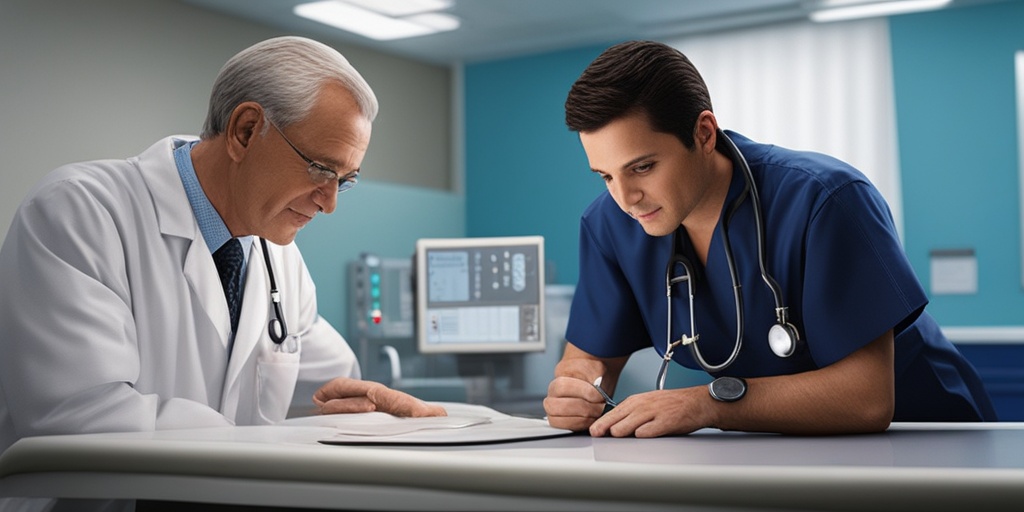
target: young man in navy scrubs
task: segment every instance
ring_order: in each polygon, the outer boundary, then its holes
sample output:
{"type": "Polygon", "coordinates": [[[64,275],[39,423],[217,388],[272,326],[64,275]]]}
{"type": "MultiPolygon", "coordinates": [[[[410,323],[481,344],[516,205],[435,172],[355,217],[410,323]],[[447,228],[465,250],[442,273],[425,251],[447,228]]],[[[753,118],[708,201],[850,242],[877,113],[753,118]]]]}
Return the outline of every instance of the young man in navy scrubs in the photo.
{"type": "Polygon", "coordinates": [[[591,63],[571,89],[566,104],[566,125],[578,133],[592,170],[608,187],[583,213],[580,229],[580,274],[566,335],[568,343],[544,404],[551,425],[598,435],[650,437],[689,433],[701,428],[804,434],[860,433],[885,430],[892,421],[995,421],[995,412],[974,369],[942,334],[934,319],[924,311],[928,300],[901,248],[886,202],[861,172],[831,157],[756,143],[736,133],[720,131],[704,80],[683,53],[657,42],[626,42],[610,48],[591,63]],[[707,370],[714,379],[711,385],[653,391],[631,396],[609,410],[594,382],[600,376],[601,387],[611,395],[631,353],[652,345],[662,356],[672,344],[669,364],[707,370]],[[667,318],[666,292],[668,275],[690,277],[672,286],[671,319],[667,318]]]}

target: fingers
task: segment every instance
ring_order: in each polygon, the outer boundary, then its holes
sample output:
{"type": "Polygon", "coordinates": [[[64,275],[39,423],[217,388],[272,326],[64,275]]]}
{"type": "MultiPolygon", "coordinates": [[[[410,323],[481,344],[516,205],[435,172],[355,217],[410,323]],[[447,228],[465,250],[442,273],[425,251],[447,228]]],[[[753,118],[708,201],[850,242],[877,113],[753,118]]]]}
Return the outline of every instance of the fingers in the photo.
{"type": "Polygon", "coordinates": [[[544,406],[548,421],[552,427],[566,429],[578,432],[586,431],[601,415],[604,408],[603,403],[597,404],[574,398],[567,398],[547,397],[544,401],[544,406]]]}
{"type": "Polygon", "coordinates": [[[555,377],[549,385],[547,398],[543,402],[550,426],[584,432],[603,414],[605,403],[604,397],[594,386],[593,382],[597,377],[606,375],[607,367],[603,361],[582,357],[565,357],[556,365],[555,377]]]}
{"type": "Polygon", "coordinates": [[[631,396],[622,401],[619,405],[593,422],[589,429],[590,436],[599,437],[606,436],[621,437],[634,436],[640,438],[658,437],[666,435],[680,435],[687,434],[708,425],[702,419],[700,404],[711,400],[702,386],[688,388],[649,392],[631,396]]]}
{"type": "Polygon", "coordinates": [[[603,411],[604,403],[604,398],[593,385],[591,381],[574,377],[560,376],[554,379],[549,383],[548,392],[548,397],[561,398],[576,398],[594,404],[600,404],[600,407],[603,411]]]}
{"type": "Polygon", "coordinates": [[[562,376],[556,378],[549,384],[548,395],[543,402],[550,426],[577,431],[585,431],[603,413],[605,405],[604,399],[596,389],[589,382],[576,378],[562,376]]]}
{"type": "Polygon", "coordinates": [[[322,408],[328,401],[338,399],[366,397],[370,389],[382,385],[375,382],[353,379],[342,377],[338,377],[321,386],[315,393],[313,397],[313,401],[317,406],[322,408]]]}
{"type": "Polygon", "coordinates": [[[345,414],[371,412],[376,411],[376,405],[365,397],[354,397],[350,398],[345,398],[331,399],[324,402],[317,402],[320,414],[345,414]]]}
{"type": "Polygon", "coordinates": [[[319,407],[321,414],[357,413],[377,411],[389,413],[397,416],[414,417],[447,416],[446,410],[441,406],[424,402],[405,393],[388,388],[382,384],[375,382],[339,377],[320,387],[313,396],[313,402],[319,407]]]}
{"type": "Polygon", "coordinates": [[[429,404],[406,393],[381,386],[370,389],[367,395],[368,399],[376,405],[378,411],[389,413],[396,416],[412,417],[446,416],[448,412],[442,407],[435,404],[429,404]]]}
{"type": "Polygon", "coordinates": [[[627,437],[635,434],[638,427],[645,425],[651,419],[642,411],[633,410],[631,401],[628,405],[625,399],[619,406],[600,417],[590,426],[589,431],[590,435],[594,437],[603,437],[609,435],[613,437],[627,437]]]}
{"type": "Polygon", "coordinates": [[[660,437],[672,433],[663,419],[653,416],[637,414],[632,414],[621,418],[611,417],[603,418],[589,428],[591,435],[595,437],[602,437],[608,435],[615,437],[623,437],[634,436],[638,438],[649,438],[660,437]]]}
{"type": "Polygon", "coordinates": [[[447,416],[447,412],[444,407],[436,404],[431,404],[417,400],[423,405],[413,413],[413,417],[424,417],[447,416]]]}
{"type": "Polygon", "coordinates": [[[641,425],[634,429],[633,435],[638,438],[653,438],[671,434],[673,433],[662,422],[656,421],[650,421],[641,425]]]}

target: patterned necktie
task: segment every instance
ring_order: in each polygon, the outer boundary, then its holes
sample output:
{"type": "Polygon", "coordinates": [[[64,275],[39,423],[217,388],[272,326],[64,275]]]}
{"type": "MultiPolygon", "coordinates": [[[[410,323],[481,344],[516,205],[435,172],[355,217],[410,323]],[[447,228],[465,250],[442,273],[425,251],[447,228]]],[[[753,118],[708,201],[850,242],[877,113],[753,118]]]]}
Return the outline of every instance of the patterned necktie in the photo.
{"type": "Polygon", "coordinates": [[[213,254],[214,260],[218,270],[230,313],[232,333],[237,331],[241,303],[242,301],[241,274],[244,257],[240,242],[235,238],[230,239],[213,254]]]}

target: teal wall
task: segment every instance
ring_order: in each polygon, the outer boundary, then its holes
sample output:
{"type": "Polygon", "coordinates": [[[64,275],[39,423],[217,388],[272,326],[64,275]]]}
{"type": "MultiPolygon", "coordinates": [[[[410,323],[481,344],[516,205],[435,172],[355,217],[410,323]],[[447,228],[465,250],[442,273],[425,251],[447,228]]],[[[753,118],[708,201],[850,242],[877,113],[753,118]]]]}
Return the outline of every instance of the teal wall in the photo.
{"type": "Polygon", "coordinates": [[[577,252],[579,215],[604,186],[603,182],[590,172],[585,155],[576,135],[568,131],[564,122],[564,103],[567,92],[584,68],[605,48],[595,47],[467,66],[465,70],[466,228],[468,236],[544,235],[549,282],[575,285],[578,272],[577,252]]]}
{"type": "Polygon", "coordinates": [[[1014,66],[1014,52],[1024,49],[1024,2],[1017,1],[897,17],[890,21],[903,195],[906,252],[923,283],[929,289],[929,250],[968,247],[976,251],[978,266],[978,293],[973,295],[944,295],[931,297],[930,312],[944,325],[973,326],[1024,324],[1024,292],[1021,285],[1021,230],[1014,66]]]}
{"type": "Polygon", "coordinates": [[[320,215],[300,231],[296,239],[317,288],[317,298],[321,315],[344,335],[348,336],[347,303],[347,265],[365,251],[386,258],[412,258],[417,238],[436,237],[464,237],[465,216],[463,196],[431,189],[361,180],[357,187],[339,196],[336,211],[330,215],[320,215]]]}
{"type": "MultiPolygon", "coordinates": [[[[975,248],[979,264],[979,291],[977,295],[933,297],[929,309],[943,325],[971,326],[1024,324],[1024,293],[1021,289],[1021,237],[1013,63],[1014,50],[1024,49],[1024,2],[1015,1],[891,18],[895,89],[907,253],[925,288],[929,290],[929,250],[949,248],[975,248]]],[[[563,102],[573,81],[608,44],[467,66],[465,71],[467,236],[537,233],[546,237],[548,259],[556,263],[558,283],[574,284],[578,276],[577,243],[579,214],[604,187],[598,178],[591,176],[578,139],[565,128],[563,102]]]]}

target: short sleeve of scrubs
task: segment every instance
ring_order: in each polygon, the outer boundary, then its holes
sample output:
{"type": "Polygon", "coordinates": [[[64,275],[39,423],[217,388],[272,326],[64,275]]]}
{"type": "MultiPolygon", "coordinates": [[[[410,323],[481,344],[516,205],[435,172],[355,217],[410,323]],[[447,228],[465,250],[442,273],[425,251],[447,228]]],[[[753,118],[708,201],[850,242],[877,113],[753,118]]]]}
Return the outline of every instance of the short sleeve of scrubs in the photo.
{"type": "Polygon", "coordinates": [[[853,180],[830,194],[813,214],[807,227],[801,316],[809,349],[816,365],[823,367],[838,361],[891,329],[897,335],[918,317],[926,304],[927,299],[904,253],[894,230],[888,208],[879,194],[867,183],[853,180]]]}
{"type": "Polygon", "coordinates": [[[602,201],[612,201],[606,194],[595,202],[584,215],[580,225],[579,262],[581,276],[590,276],[586,279],[579,279],[572,304],[565,338],[577,347],[592,355],[600,357],[620,357],[650,346],[650,338],[631,287],[620,268],[615,254],[616,244],[627,243],[621,240],[620,231],[612,229],[607,218],[608,208],[598,208],[602,201]]]}

